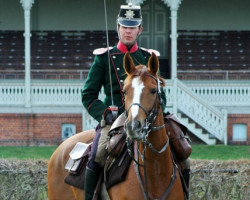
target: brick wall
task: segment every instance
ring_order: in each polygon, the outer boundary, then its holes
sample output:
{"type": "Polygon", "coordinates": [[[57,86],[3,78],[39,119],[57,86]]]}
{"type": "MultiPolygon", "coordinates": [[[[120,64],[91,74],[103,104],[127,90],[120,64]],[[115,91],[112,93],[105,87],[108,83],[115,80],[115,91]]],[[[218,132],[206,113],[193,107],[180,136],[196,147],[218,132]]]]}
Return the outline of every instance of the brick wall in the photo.
{"type": "MultiPolygon", "coordinates": [[[[62,142],[62,138],[61,134],[62,130],[62,123],[70,123],[75,124],[77,133],[82,131],[82,114],[0,114],[0,146],[24,146],[47,145],[57,145],[62,142]]],[[[250,145],[250,114],[228,114],[228,144],[235,144],[250,145]],[[242,123],[247,125],[247,142],[233,142],[232,138],[233,136],[233,123],[242,123]]],[[[199,140],[196,142],[199,143],[199,140]]],[[[192,138],[195,142],[194,138],[192,138]]]]}
{"type": "Polygon", "coordinates": [[[59,144],[62,140],[61,138],[62,126],[63,123],[70,123],[75,124],[76,128],[76,133],[81,132],[82,130],[82,114],[0,114],[0,145],[5,146],[20,146],[18,145],[24,146],[29,145],[27,146],[42,145],[55,145],[59,144]]]}
{"type": "Polygon", "coordinates": [[[228,144],[236,144],[241,145],[239,144],[248,145],[250,144],[250,114],[228,114],[228,144]],[[246,124],[247,128],[247,141],[245,142],[237,142],[233,141],[233,124],[246,124]]]}

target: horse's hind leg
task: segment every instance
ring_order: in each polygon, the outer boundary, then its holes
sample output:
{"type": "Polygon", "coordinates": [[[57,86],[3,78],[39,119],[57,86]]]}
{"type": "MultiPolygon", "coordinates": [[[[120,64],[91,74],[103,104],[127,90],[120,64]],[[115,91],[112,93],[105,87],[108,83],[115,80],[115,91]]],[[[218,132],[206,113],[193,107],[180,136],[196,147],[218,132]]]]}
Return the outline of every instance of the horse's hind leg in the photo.
{"type": "Polygon", "coordinates": [[[52,156],[49,162],[48,169],[48,194],[49,200],[72,200],[76,199],[74,196],[74,195],[70,186],[63,182],[66,175],[64,168],[64,166],[62,166],[60,160],[60,156],[58,156],[58,149],[57,149],[52,156]]]}
{"type": "Polygon", "coordinates": [[[88,131],[87,131],[76,134],[63,142],[55,151],[51,157],[49,161],[48,168],[48,176],[47,174],[48,182],[48,194],[49,200],[84,200],[84,191],[76,188],[72,187],[64,182],[64,179],[68,172],[64,169],[65,165],[69,158],[69,154],[77,142],[90,142],[93,138],[95,134],[95,130],[90,130],[88,131]]]}

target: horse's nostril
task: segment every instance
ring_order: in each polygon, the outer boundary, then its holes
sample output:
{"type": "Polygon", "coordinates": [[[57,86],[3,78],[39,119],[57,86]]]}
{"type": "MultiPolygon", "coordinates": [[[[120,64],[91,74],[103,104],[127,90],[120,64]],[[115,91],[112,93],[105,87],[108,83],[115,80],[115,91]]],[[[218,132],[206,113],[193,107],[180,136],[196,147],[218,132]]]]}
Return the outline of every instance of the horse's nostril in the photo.
{"type": "Polygon", "coordinates": [[[129,122],[125,123],[124,127],[126,130],[135,131],[140,131],[142,127],[142,125],[140,121],[136,121],[132,122],[129,122]]]}
{"type": "Polygon", "coordinates": [[[141,122],[140,121],[136,121],[135,123],[135,127],[137,130],[141,129],[141,122]]]}

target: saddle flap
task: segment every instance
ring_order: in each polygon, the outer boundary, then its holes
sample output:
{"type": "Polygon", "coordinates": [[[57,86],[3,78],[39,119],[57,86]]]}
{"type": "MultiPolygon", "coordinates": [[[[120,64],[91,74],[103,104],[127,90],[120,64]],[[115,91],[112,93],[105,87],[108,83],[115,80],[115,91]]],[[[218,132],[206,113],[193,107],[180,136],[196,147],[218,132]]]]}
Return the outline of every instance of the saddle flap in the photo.
{"type": "Polygon", "coordinates": [[[123,112],[114,122],[111,127],[109,133],[113,131],[115,129],[119,127],[120,127],[124,126],[126,119],[125,115],[123,112]]]}
{"type": "Polygon", "coordinates": [[[106,173],[106,177],[105,182],[106,188],[108,189],[114,185],[119,183],[125,180],[129,167],[132,158],[129,154],[126,147],[124,151],[114,160],[106,173]]]}
{"type": "Polygon", "coordinates": [[[70,158],[74,160],[81,159],[79,158],[83,157],[88,154],[89,151],[88,150],[90,147],[92,143],[86,144],[88,143],[84,143],[78,142],[77,143],[74,148],[73,148],[69,154],[70,158]]]}

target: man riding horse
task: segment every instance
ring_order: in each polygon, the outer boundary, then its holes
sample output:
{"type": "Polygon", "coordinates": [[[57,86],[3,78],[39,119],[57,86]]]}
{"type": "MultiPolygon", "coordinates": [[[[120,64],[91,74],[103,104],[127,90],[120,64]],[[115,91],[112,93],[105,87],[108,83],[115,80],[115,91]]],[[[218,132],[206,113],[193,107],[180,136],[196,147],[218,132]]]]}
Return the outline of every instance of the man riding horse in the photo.
{"type": "MultiPolygon", "coordinates": [[[[154,52],[157,56],[160,53],[155,50],[149,50],[138,46],[137,41],[138,38],[142,32],[142,19],[140,6],[135,6],[130,3],[127,5],[121,5],[117,20],[117,30],[119,38],[119,41],[117,45],[113,47],[96,49],[94,52],[95,58],[87,77],[82,93],[82,103],[92,117],[99,122],[98,126],[96,128],[96,135],[94,139],[85,174],[85,184],[84,188],[85,194],[85,199],[88,200],[92,199],[99,177],[107,156],[106,146],[108,133],[113,122],[114,122],[118,115],[124,112],[123,82],[126,76],[123,66],[123,59],[126,52],[129,52],[133,60],[136,65],[141,64],[146,65],[152,52],[154,52]],[[102,102],[98,97],[100,91],[103,86],[106,97],[102,102]]],[[[162,110],[164,110],[166,103],[166,96],[161,87],[162,110]]],[[[189,175],[189,171],[185,169],[187,180],[188,183],[189,175]]],[[[189,166],[184,168],[189,168],[189,166]]]]}

